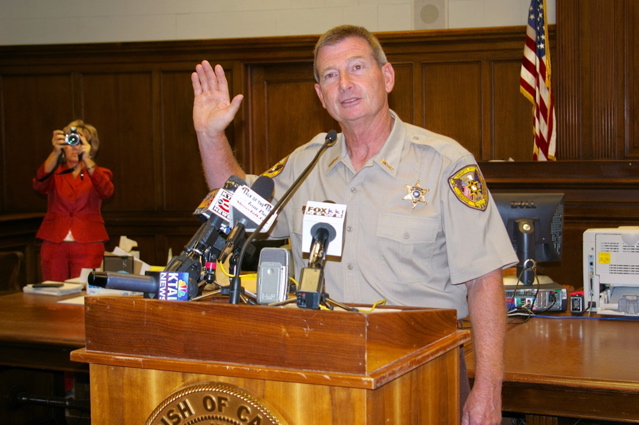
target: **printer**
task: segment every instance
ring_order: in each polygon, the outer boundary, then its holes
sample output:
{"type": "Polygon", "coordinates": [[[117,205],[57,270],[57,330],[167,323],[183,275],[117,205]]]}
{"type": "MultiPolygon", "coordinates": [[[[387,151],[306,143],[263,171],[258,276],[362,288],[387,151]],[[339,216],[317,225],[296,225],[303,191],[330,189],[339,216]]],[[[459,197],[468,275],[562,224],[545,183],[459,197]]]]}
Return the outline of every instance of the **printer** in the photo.
{"type": "Polygon", "coordinates": [[[603,315],[634,316],[639,316],[639,226],[623,226],[616,228],[609,228],[587,229],[583,235],[583,275],[584,303],[585,311],[596,312],[603,315]]]}

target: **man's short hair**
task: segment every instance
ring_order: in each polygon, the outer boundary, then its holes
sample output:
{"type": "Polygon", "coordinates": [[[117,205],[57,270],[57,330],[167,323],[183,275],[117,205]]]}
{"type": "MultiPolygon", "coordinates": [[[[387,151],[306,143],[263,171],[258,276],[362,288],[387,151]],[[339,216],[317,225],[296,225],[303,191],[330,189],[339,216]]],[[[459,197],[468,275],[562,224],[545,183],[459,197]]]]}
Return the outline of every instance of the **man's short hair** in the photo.
{"type": "Polygon", "coordinates": [[[340,25],[329,30],[321,36],[315,46],[314,53],[314,75],[315,79],[319,84],[319,72],[317,68],[317,57],[320,49],[326,46],[333,46],[351,37],[364,39],[371,47],[374,59],[380,67],[387,63],[387,59],[379,40],[369,31],[364,27],[349,25],[340,25]]]}

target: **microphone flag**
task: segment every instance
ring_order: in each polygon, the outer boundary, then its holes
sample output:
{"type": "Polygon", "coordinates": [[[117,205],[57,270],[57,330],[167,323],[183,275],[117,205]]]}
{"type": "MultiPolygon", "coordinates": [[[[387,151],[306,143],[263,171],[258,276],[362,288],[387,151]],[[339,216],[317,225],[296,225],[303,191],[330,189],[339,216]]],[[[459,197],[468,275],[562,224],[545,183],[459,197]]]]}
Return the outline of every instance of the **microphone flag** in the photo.
{"type": "Polygon", "coordinates": [[[222,232],[228,233],[230,217],[230,201],[237,188],[246,185],[246,182],[237,176],[231,175],[222,188],[211,190],[192,214],[205,223],[213,214],[221,220],[219,227],[222,232]]]}
{"type": "Polygon", "coordinates": [[[178,301],[189,301],[189,272],[185,272],[163,271],[158,273],[158,290],[157,295],[159,300],[178,301]]]}
{"type": "MultiPolygon", "coordinates": [[[[236,224],[242,221],[245,225],[245,232],[253,232],[262,222],[274,206],[256,192],[247,186],[241,186],[234,193],[230,201],[230,224],[236,224]]],[[[276,218],[274,214],[262,228],[260,232],[266,232],[269,230],[276,218]]]]}
{"type": "Polygon", "coordinates": [[[303,253],[309,253],[314,236],[313,232],[322,227],[328,230],[330,235],[335,235],[328,245],[326,255],[333,256],[341,256],[343,245],[343,234],[346,212],[346,205],[327,202],[308,201],[304,210],[303,222],[302,249],[303,253]]]}

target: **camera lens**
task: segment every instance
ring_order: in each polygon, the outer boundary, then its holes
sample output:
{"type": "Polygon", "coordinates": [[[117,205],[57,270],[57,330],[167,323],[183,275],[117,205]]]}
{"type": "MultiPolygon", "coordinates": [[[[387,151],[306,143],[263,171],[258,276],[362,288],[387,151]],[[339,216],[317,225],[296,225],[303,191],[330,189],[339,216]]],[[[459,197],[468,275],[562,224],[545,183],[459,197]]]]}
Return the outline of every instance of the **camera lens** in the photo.
{"type": "Polygon", "coordinates": [[[65,142],[66,144],[75,146],[76,145],[81,144],[81,139],[75,127],[70,128],[70,133],[65,135],[65,142]]]}
{"type": "Polygon", "coordinates": [[[67,134],[65,137],[65,143],[69,145],[77,145],[81,143],[80,135],[72,133],[71,134],[67,134]]]}

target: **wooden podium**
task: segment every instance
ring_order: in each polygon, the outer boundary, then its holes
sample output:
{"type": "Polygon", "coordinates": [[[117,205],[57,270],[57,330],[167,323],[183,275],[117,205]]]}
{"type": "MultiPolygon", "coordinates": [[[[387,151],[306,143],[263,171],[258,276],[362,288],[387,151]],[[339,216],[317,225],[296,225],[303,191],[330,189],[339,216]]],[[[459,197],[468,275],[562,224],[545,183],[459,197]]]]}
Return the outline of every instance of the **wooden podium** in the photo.
{"type": "Polygon", "coordinates": [[[455,310],[415,308],[378,308],[371,312],[309,310],[292,307],[233,305],[226,302],[171,302],[132,297],[86,297],[85,302],[86,347],[72,352],[71,360],[90,363],[92,425],[113,424],[161,424],[316,425],[390,424],[405,425],[459,423],[459,347],[469,340],[469,332],[457,330],[455,310]]]}

